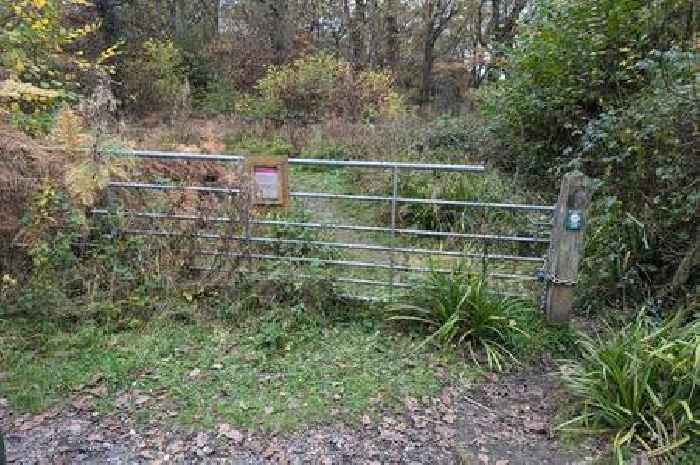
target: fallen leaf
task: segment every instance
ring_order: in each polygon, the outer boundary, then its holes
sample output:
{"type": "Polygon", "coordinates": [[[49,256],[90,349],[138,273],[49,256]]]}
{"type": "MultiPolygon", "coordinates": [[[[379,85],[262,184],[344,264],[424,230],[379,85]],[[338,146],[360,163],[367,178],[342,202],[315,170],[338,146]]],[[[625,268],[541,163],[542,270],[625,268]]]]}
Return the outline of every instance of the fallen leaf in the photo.
{"type": "Polygon", "coordinates": [[[405,441],[403,434],[393,430],[385,429],[381,429],[380,434],[380,438],[386,441],[392,441],[390,442],[400,443],[405,441]]]}
{"type": "Polygon", "coordinates": [[[107,385],[100,385],[96,387],[91,389],[87,389],[85,392],[95,397],[104,397],[108,394],[108,390],[106,386],[107,385]]]}
{"type": "Polygon", "coordinates": [[[175,440],[167,447],[167,451],[173,454],[176,454],[182,452],[186,450],[186,446],[184,442],[181,440],[175,440]]]}
{"type": "Polygon", "coordinates": [[[273,455],[281,453],[281,449],[275,444],[271,444],[263,453],[264,458],[271,458],[273,455]]]}
{"type": "Polygon", "coordinates": [[[156,456],[154,452],[150,450],[143,450],[139,452],[139,454],[140,456],[147,459],[154,459],[156,456]]]}
{"type": "Polygon", "coordinates": [[[195,444],[200,448],[202,448],[206,446],[208,442],[208,438],[207,434],[203,432],[200,432],[196,435],[195,440],[195,444]]]}
{"type": "Polygon", "coordinates": [[[234,429],[231,425],[224,423],[218,425],[218,430],[219,434],[233,441],[234,443],[239,444],[243,441],[243,435],[239,430],[234,429]]]}
{"type": "Polygon", "coordinates": [[[73,407],[79,410],[90,410],[93,406],[93,400],[92,396],[88,395],[83,395],[73,400],[71,403],[73,407]]]}
{"type": "Polygon", "coordinates": [[[87,440],[91,442],[100,442],[104,440],[104,436],[101,433],[97,432],[92,432],[94,433],[90,433],[87,437],[87,440]]]}
{"type": "Polygon", "coordinates": [[[437,426],[436,428],[436,432],[441,436],[448,439],[455,436],[456,435],[456,431],[455,429],[443,426],[437,426]]]}
{"type": "Polygon", "coordinates": [[[66,427],[66,430],[76,435],[82,432],[84,429],[89,423],[89,422],[82,420],[78,420],[74,419],[69,421],[66,427]]]}
{"type": "Polygon", "coordinates": [[[427,425],[427,421],[425,417],[420,415],[416,415],[411,417],[412,420],[416,428],[423,428],[427,425]]]}
{"type": "Polygon", "coordinates": [[[547,426],[544,422],[540,421],[532,420],[527,420],[524,422],[524,426],[527,431],[536,433],[543,434],[547,432],[547,426]]]}
{"type": "Polygon", "coordinates": [[[415,398],[409,397],[407,397],[404,401],[404,403],[406,407],[409,411],[413,411],[417,410],[418,406],[418,402],[415,398]]]}
{"type": "Polygon", "coordinates": [[[444,404],[449,406],[452,402],[452,397],[449,388],[444,388],[441,393],[440,396],[440,401],[444,404]]]}
{"type": "Polygon", "coordinates": [[[102,374],[100,373],[98,373],[91,377],[91,378],[89,382],[88,383],[89,386],[95,386],[101,382],[104,378],[102,374]]]}

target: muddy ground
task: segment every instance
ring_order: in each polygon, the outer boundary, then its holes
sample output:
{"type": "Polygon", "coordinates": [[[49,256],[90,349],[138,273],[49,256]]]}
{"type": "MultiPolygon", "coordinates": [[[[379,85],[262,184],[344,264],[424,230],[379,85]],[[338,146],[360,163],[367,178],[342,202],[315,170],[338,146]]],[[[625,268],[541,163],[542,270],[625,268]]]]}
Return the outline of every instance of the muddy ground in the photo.
{"type": "Polygon", "coordinates": [[[127,410],[119,399],[137,394],[126,392],[116,396],[114,413],[100,414],[93,403],[101,394],[99,387],[39,415],[15,415],[0,398],[0,425],[6,433],[8,464],[219,464],[244,465],[267,464],[379,464],[570,465],[591,463],[599,452],[596,444],[571,441],[564,444],[554,431],[557,409],[567,401],[558,384],[556,373],[547,370],[499,376],[491,375],[465,387],[443,389],[439,396],[419,399],[406,399],[400,412],[386,412],[372,418],[365,416],[359,425],[346,424],[339,418],[337,423],[288,434],[241,430],[227,424],[220,424],[210,430],[194,430],[173,426],[169,419],[175,414],[164,406],[143,405],[141,411],[127,410]]]}

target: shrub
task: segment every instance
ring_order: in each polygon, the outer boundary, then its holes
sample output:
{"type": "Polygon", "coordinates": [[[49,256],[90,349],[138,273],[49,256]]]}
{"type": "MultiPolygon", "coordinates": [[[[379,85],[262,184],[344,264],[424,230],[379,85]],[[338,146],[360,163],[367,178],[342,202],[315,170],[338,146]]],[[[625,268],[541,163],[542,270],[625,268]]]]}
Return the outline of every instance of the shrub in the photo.
{"type": "Polygon", "coordinates": [[[425,157],[431,160],[437,160],[454,163],[463,163],[468,160],[482,160],[493,154],[495,143],[486,124],[477,116],[471,114],[458,117],[441,116],[425,125],[424,136],[424,141],[422,149],[425,153],[425,157]]]}
{"type": "MultiPolygon", "coordinates": [[[[264,253],[271,253],[278,256],[289,257],[302,257],[324,259],[341,259],[343,255],[341,250],[316,243],[321,242],[330,242],[329,234],[318,229],[306,228],[281,224],[273,224],[265,228],[264,236],[288,242],[273,242],[256,244],[256,249],[264,253]]],[[[311,223],[313,215],[311,211],[295,205],[283,212],[277,211],[262,212],[257,218],[261,220],[297,223],[311,223]]],[[[283,268],[289,268],[289,264],[284,262],[280,262],[283,268]]]]}
{"type": "Polygon", "coordinates": [[[620,329],[610,329],[601,336],[593,337],[582,335],[579,344],[582,354],[581,359],[566,362],[562,368],[564,383],[577,399],[578,415],[559,428],[593,433],[608,432],[613,434],[613,447],[617,451],[619,462],[623,462],[622,447],[640,446],[654,456],[665,455],[686,444],[691,444],[700,437],[700,397],[697,390],[700,385],[700,319],[684,325],[684,314],[680,313],[660,325],[652,321],[642,311],[635,321],[620,329]]]}
{"type": "Polygon", "coordinates": [[[575,158],[574,148],[588,122],[611,108],[624,108],[638,91],[648,85],[646,69],[639,65],[657,50],[670,50],[674,44],[683,43],[686,23],[683,14],[687,12],[688,3],[682,0],[664,0],[653,2],[640,0],[604,1],[592,0],[537,0],[525,21],[520,24],[516,46],[506,52],[503,68],[496,70],[498,79],[493,85],[487,86],[483,109],[493,120],[505,146],[495,159],[513,169],[517,168],[535,182],[546,172],[555,174],[560,167],[575,158]]]}
{"type": "Polygon", "coordinates": [[[304,122],[317,122],[326,116],[333,115],[342,116],[352,120],[367,118],[391,117],[401,113],[403,107],[400,96],[392,89],[393,81],[391,75],[385,72],[367,71],[355,74],[350,64],[324,53],[301,58],[288,65],[270,68],[266,76],[258,82],[256,87],[262,98],[262,102],[258,106],[263,108],[268,117],[280,120],[296,120],[304,122]]]}
{"type": "Polygon", "coordinates": [[[306,144],[300,155],[302,158],[325,159],[346,160],[350,158],[350,155],[346,146],[339,142],[323,136],[324,135],[317,135],[306,144]]]}
{"type": "Polygon", "coordinates": [[[237,95],[236,89],[229,83],[220,79],[216,79],[207,83],[206,88],[197,92],[194,98],[195,108],[206,113],[213,114],[230,114],[234,112],[237,95]]]}
{"type": "Polygon", "coordinates": [[[697,191],[698,165],[694,149],[697,144],[696,122],[698,117],[696,70],[697,52],[692,47],[687,28],[693,22],[691,4],[678,0],[643,1],[537,0],[519,28],[515,46],[505,52],[495,82],[485,88],[483,109],[489,117],[501,148],[491,159],[507,171],[522,174],[521,178],[545,191],[558,185],[551,179],[574,167],[601,181],[597,192],[602,199],[610,196],[612,208],[605,207],[606,200],[601,200],[590,222],[598,227],[595,243],[588,243],[587,280],[596,291],[585,293],[585,304],[592,307],[611,302],[620,289],[625,289],[633,304],[647,298],[670,281],[677,266],[695,243],[694,223],[699,199],[697,191]],[[636,236],[628,234],[633,220],[642,226],[648,247],[639,251],[636,236]],[[607,272],[616,262],[620,272],[607,272]],[[637,290],[631,293],[630,278],[637,290]],[[617,251],[604,243],[618,246],[617,251]]]}
{"type": "Polygon", "coordinates": [[[189,95],[189,88],[182,54],[172,41],[165,40],[149,39],[143,43],[142,47],[134,52],[133,56],[128,59],[125,66],[125,77],[126,103],[131,110],[142,113],[152,111],[165,110],[169,112],[174,112],[188,103],[189,95]]]}
{"type": "Polygon", "coordinates": [[[241,134],[234,134],[223,137],[226,150],[233,151],[243,151],[252,154],[276,155],[283,156],[291,156],[293,152],[293,146],[281,137],[259,137],[241,134]]]}
{"type": "Polygon", "coordinates": [[[390,307],[389,312],[393,314],[389,319],[419,324],[427,329],[430,333],[420,346],[430,342],[436,342],[443,345],[465,345],[473,360],[478,363],[479,359],[477,352],[483,350],[489,367],[501,371],[504,366],[504,358],[516,360],[510,349],[513,341],[525,335],[519,324],[519,319],[531,309],[524,301],[496,296],[479,277],[468,275],[460,267],[450,274],[434,272],[408,298],[409,303],[397,304],[390,307]]]}
{"type": "Polygon", "coordinates": [[[630,307],[649,290],[647,284],[652,276],[659,271],[650,258],[654,253],[648,228],[627,209],[622,201],[614,196],[595,201],[591,213],[581,271],[581,283],[578,289],[578,298],[582,308],[600,304],[618,307],[630,307]]]}
{"type": "Polygon", "coordinates": [[[34,135],[45,131],[45,115],[57,101],[75,99],[75,93],[98,76],[113,73],[113,67],[105,64],[117,54],[117,45],[98,52],[91,46],[95,41],[95,33],[100,27],[99,21],[83,22],[82,18],[89,16],[92,5],[82,0],[43,0],[39,1],[17,1],[0,3],[0,15],[3,19],[0,29],[0,113],[7,109],[14,114],[15,123],[20,127],[29,129],[34,135]]]}

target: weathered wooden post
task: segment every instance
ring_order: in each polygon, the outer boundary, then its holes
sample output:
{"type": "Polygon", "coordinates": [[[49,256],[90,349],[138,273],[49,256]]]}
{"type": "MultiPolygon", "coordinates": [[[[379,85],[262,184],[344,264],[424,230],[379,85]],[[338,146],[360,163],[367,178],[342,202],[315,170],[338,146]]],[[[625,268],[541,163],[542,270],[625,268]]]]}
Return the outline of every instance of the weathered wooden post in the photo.
{"type": "Polygon", "coordinates": [[[4,439],[2,431],[0,431],[0,465],[6,465],[6,454],[4,442],[4,439]]]}
{"type": "Polygon", "coordinates": [[[584,245],[584,231],[587,223],[586,212],[591,202],[593,189],[592,180],[579,171],[575,171],[566,174],[562,181],[557,205],[555,210],[550,252],[547,267],[547,283],[545,309],[548,321],[558,323],[569,321],[573,305],[574,294],[580,262],[582,258],[584,245]]]}

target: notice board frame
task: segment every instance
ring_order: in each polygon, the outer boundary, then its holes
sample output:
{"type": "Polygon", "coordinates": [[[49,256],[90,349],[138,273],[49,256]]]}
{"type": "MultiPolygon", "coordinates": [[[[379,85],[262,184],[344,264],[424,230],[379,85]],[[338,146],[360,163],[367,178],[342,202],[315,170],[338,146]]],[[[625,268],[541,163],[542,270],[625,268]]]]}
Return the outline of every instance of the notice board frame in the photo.
{"type": "Polygon", "coordinates": [[[289,169],[287,157],[270,155],[251,155],[245,157],[245,170],[247,175],[257,190],[252,197],[252,201],[253,205],[280,207],[287,208],[289,201],[289,194],[288,181],[289,169]],[[268,168],[277,171],[277,190],[278,196],[274,199],[262,197],[257,189],[256,172],[257,168],[268,168]]]}

